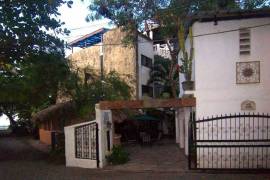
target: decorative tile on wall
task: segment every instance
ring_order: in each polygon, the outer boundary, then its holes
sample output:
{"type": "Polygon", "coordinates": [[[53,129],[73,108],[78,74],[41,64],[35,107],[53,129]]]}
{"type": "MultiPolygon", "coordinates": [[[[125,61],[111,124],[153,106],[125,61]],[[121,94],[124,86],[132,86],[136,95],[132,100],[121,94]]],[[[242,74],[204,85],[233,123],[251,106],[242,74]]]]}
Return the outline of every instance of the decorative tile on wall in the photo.
{"type": "Polygon", "coordinates": [[[254,61],[250,62],[237,62],[236,65],[236,83],[238,84],[242,84],[259,83],[260,81],[260,62],[258,61],[254,61]]]}
{"type": "Polygon", "coordinates": [[[254,101],[246,100],[242,102],[241,105],[241,110],[250,111],[255,111],[256,109],[256,103],[254,101]]]}

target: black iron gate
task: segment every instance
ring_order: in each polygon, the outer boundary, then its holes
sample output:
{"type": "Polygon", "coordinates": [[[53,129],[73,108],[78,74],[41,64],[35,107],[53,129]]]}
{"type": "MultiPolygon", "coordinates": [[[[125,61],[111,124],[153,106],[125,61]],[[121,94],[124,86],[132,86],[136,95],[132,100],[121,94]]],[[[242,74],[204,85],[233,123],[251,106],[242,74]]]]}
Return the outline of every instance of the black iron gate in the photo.
{"type": "Polygon", "coordinates": [[[99,157],[98,130],[98,124],[95,122],[93,122],[91,123],[76,127],[75,130],[75,157],[79,159],[85,159],[96,160],[97,162],[97,167],[99,167],[99,157]]]}
{"type": "Polygon", "coordinates": [[[191,119],[189,125],[189,169],[239,169],[243,170],[258,169],[270,169],[270,127],[269,129],[270,121],[270,116],[267,114],[244,114],[224,115],[202,119],[195,121],[195,119],[191,119]]]}

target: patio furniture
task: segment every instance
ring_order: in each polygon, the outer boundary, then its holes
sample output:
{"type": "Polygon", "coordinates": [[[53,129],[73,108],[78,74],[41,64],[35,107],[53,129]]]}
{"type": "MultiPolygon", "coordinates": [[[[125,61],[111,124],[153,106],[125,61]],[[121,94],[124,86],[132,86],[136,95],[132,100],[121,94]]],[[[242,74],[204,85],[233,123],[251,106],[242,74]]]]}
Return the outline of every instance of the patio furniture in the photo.
{"type": "Polygon", "coordinates": [[[152,141],[151,140],[151,135],[145,132],[140,132],[140,138],[142,145],[151,145],[152,141]]]}

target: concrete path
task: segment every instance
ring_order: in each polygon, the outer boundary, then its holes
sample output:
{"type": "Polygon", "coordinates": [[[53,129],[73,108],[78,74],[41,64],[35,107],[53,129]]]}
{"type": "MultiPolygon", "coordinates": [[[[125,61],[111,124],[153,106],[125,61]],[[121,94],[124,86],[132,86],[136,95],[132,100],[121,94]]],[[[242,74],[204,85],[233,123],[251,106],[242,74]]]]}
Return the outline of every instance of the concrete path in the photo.
{"type": "Polygon", "coordinates": [[[106,169],[115,170],[131,171],[138,172],[146,171],[159,172],[184,172],[188,170],[188,163],[187,158],[184,154],[183,150],[179,150],[181,149],[174,143],[170,142],[161,142],[153,144],[152,146],[130,145],[124,147],[129,152],[130,156],[130,161],[123,165],[111,166],[106,167],[106,169]]]}

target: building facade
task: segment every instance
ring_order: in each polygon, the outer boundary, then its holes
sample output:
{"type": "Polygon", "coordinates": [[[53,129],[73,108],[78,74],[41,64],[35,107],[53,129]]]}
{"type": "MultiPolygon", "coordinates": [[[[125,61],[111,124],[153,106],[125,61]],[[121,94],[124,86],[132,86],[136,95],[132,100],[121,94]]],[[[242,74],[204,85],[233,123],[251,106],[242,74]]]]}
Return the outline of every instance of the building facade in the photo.
{"type": "Polygon", "coordinates": [[[134,45],[127,45],[123,43],[123,39],[125,36],[125,32],[122,32],[120,28],[116,29],[109,30],[107,29],[101,29],[85,36],[70,43],[69,43],[71,47],[80,47],[81,49],[73,53],[68,57],[70,61],[71,68],[81,73],[83,77],[87,77],[87,72],[84,71],[84,69],[89,69],[99,74],[106,74],[112,71],[116,71],[131,87],[133,91],[133,99],[140,99],[146,95],[152,97],[153,95],[153,89],[148,83],[150,69],[153,63],[153,45],[152,40],[145,36],[141,34],[138,35],[138,42],[134,45]]]}
{"type": "MultiPolygon", "coordinates": [[[[270,12],[269,11],[246,11],[218,13],[212,16],[208,15],[202,16],[192,24],[194,49],[193,70],[192,80],[196,83],[194,91],[184,92],[182,95],[193,93],[196,99],[196,121],[192,122],[193,126],[194,137],[188,140],[195,144],[189,152],[195,154],[196,158],[194,163],[196,168],[205,169],[267,169],[270,158],[268,143],[269,139],[268,135],[270,131],[268,127],[270,99],[270,73],[268,69],[270,65],[270,46],[268,45],[270,41],[270,12]]],[[[181,82],[184,81],[183,75],[180,76],[181,82]]],[[[191,46],[187,38],[187,47],[191,46]]]]}
{"type": "MultiPolygon", "coordinates": [[[[270,17],[264,17],[270,13],[260,17],[262,14],[244,14],[241,16],[233,16],[229,17],[225,20],[219,20],[215,23],[214,19],[210,19],[203,21],[197,21],[192,25],[193,33],[194,51],[193,74],[193,79],[195,82],[195,88],[194,92],[197,102],[196,113],[199,118],[208,116],[244,112],[258,112],[265,113],[269,112],[270,98],[270,72],[267,70],[270,65],[270,46],[268,45],[270,41],[270,17]],[[243,104],[249,101],[256,105],[250,109],[243,108],[243,104]]],[[[183,75],[181,75],[181,81],[184,81],[183,75]]],[[[187,39],[187,47],[189,47],[189,42],[187,39]]]]}

